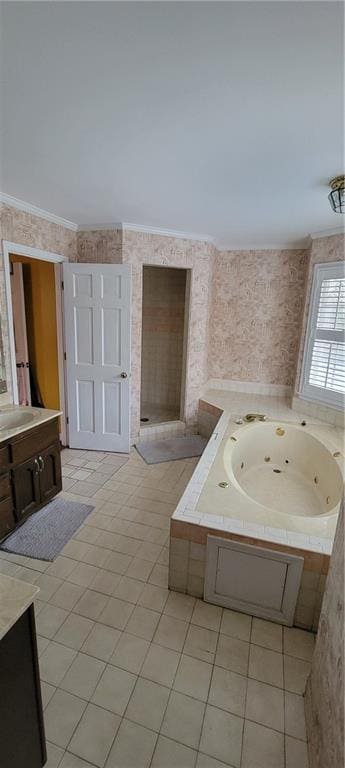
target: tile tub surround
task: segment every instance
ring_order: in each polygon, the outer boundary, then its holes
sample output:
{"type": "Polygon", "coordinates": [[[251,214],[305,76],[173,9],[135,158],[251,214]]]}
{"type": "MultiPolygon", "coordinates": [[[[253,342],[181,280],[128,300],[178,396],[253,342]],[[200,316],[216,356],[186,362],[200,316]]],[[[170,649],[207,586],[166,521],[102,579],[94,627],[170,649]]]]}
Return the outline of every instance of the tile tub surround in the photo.
{"type": "MultiPolygon", "coordinates": [[[[214,419],[221,413],[215,429],[192,477],[174,513],[171,523],[171,542],[169,572],[169,585],[172,589],[199,597],[203,596],[206,545],[207,535],[213,535],[302,556],[304,560],[303,576],[295,614],[295,624],[306,629],[316,629],[318,622],[325,580],[328,568],[336,520],[329,524],[328,537],[319,525],[320,530],[313,535],[297,529],[305,524],[307,532],[310,521],[299,523],[296,530],[286,515],[286,528],[280,529],[274,526],[269,519],[265,525],[254,520],[225,516],[217,512],[211,496],[204,502],[203,497],[211,469],[228,428],[231,413],[231,430],[239,429],[233,419],[250,411],[266,414],[270,417],[287,421],[300,421],[301,417],[293,413],[285,398],[280,398],[257,395],[244,395],[234,392],[214,391],[208,393],[200,404],[201,419],[205,419],[205,414],[214,419]]],[[[331,430],[337,440],[342,441],[342,431],[315,424],[315,428],[331,430]]]]}
{"type": "Polygon", "coordinates": [[[344,504],[339,517],[330,570],[328,576],[320,620],[320,624],[312,664],[311,673],[308,679],[305,702],[310,762],[314,768],[331,768],[344,765],[344,669],[343,665],[344,647],[344,504]]]}
{"type": "MultiPolygon", "coordinates": [[[[41,592],[35,604],[49,768],[140,768],[153,768],[247,768],[255,762],[255,768],[307,768],[307,752],[302,695],[313,649],[313,638],[309,633],[288,629],[207,604],[190,596],[169,592],[167,585],[167,562],[170,516],[197,462],[191,459],[148,467],[133,449],[127,463],[118,469],[112,465],[116,457],[96,452],[66,450],[62,453],[64,466],[72,471],[110,468],[106,484],[91,497],[96,507],[53,564],[0,553],[0,571],[38,586],[41,592]]],[[[78,499],[79,487],[75,485],[66,496],[78,499]]]]}

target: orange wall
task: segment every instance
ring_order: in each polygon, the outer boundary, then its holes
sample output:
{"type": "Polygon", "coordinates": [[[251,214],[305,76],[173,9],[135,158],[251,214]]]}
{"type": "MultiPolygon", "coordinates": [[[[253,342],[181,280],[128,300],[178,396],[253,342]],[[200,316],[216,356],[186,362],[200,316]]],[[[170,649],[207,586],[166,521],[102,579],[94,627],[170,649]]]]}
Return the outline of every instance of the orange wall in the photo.
{"type": "Polygon", "coordinates": [[[28,342],[30,361],[34,367],[37,380],[44,407],[55,409],[59,409],[60,404],[58,366],[55,278],[54,264],[45,261],[35,260],[19,256],[11,255],[11,261],[21,262],[26,265],[26,274],[24,278],[28,342]]]}

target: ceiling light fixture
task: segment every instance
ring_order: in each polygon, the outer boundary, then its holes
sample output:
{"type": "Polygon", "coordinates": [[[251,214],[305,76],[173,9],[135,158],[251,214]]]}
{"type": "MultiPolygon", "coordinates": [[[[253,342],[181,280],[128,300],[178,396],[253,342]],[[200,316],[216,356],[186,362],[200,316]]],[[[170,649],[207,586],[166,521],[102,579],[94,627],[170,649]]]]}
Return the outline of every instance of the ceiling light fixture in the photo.
{"type": "Polygon", "coordinates": [[[345,213],[345,175],[339,175],[331,180],[329,184],[332,190],[328,196],[329,201],[332,209],[335,213],[345,213]]]}

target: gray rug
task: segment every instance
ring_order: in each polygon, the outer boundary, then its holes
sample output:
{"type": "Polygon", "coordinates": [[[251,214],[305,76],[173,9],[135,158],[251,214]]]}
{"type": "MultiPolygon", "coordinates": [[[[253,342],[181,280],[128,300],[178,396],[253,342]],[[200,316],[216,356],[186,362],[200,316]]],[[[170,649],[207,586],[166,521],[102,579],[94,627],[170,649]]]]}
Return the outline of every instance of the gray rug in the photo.
{"type": "Polygon", "coordinates": [[[35,513],[1,544],[0,548],[7,552],[26,556],[47,561],[53,561],[93,509],[93,506],[81,503],[74,502],[58,497],[42,509],[35,513]]]}
{"type": "Polygon", "coordinates": [[[136,449],[147,464],[152,464],[201,456],[207,443],[207,439],[199,435],[190,435],[192,436],[170,438],[154,441],[141,442],[136,445],[136,449]]]}

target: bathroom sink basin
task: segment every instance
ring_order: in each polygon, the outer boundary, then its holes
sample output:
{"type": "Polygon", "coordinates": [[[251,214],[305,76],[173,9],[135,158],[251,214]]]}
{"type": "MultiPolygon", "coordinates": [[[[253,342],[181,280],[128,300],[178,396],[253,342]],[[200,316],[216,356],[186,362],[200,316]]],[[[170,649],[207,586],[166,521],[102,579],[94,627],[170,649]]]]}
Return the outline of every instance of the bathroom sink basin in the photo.
{"type": "Polygon", "coordinates": [[[25,425],[32,421],[36,415],[32,412],[18,411],[14,411],[12,412],[6,412],[0,413],[0,430],[4,430],[15,429],[25,425]]]}

